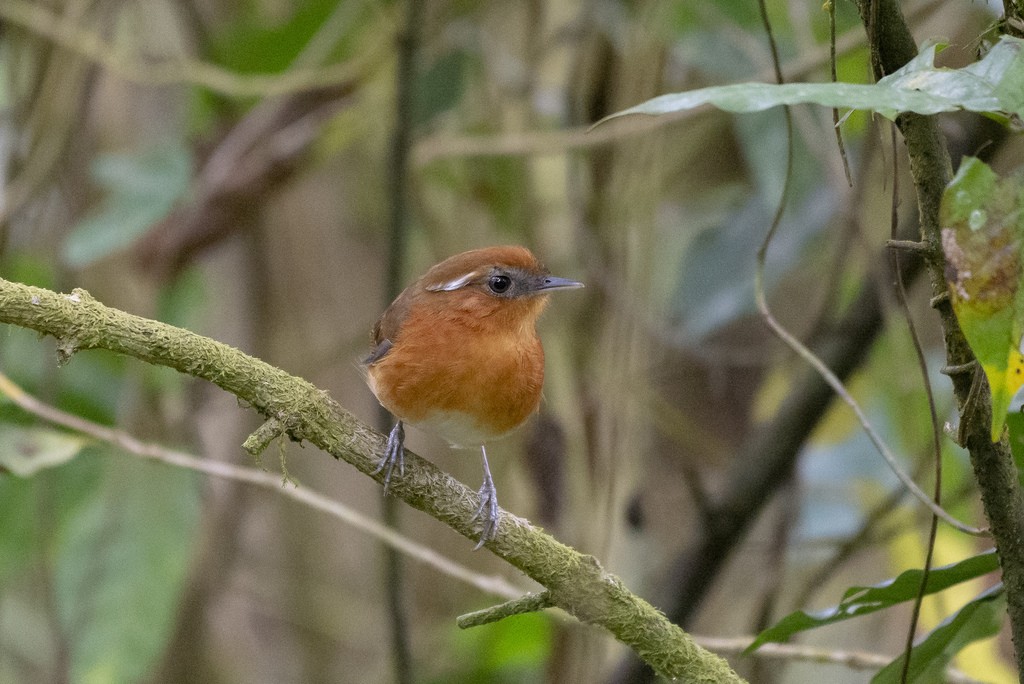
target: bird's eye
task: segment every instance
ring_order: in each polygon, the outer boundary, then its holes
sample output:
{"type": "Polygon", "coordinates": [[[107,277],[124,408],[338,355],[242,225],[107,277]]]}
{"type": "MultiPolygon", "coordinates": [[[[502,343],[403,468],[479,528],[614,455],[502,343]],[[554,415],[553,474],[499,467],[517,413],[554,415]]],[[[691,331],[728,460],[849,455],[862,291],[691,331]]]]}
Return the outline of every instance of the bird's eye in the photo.
{"type": "Polygon", "coordinates": [[[492,275],[488,282],[488,286],[491,291],[496,294],[504,294],[509,290],[512,284],[512,281],[510,277],[506,275],[492,275]]]}

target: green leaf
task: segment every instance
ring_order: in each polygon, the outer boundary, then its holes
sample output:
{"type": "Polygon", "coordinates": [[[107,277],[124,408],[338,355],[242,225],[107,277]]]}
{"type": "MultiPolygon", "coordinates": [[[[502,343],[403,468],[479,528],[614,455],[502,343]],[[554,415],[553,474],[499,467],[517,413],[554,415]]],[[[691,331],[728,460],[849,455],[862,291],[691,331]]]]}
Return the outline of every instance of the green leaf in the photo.
{"type": "Polygon", "coordinates": [[[1021,352],[1024,323],[1024,268],[1021,251],[1024,246],[1024,176],[1018,175],[1001,179],[984,162],[967,157],[944,193],[940,212],[942,243],[947,262],[946,277],[954,311],[964,334],[987,377],[991,391],[992,413],[991,438],[996,442],[1000,438],[1011,401],[1024,382],[1024,356],[1021,352]]]}
{"type": "MultiPolygon", "coordinates": [[[[923,572],[920,568],[902,572],[898,577],[869,587],[853,587],[847,590],[841,602],[836,607],[813,613],[797,611],[786,616],[773,626],[761,632],[745,652],[753,652],[761,645],[768,642],[783,642],[794,634],[874,612],[917,597],[923,572]]],[[[971,580],[996,570],[999,566],[997,552],[993,549],[950,565],[931,569],[925,594],[936,593],[956,584],[971,580]]]]}
{"type": "Polygon", "coordinates": [[[0,450],[0,466],[21,477],[30,477],[43,469],[60,465],[74,458],[88,442],[85,438],[67,433],[40,427],[26,427],[7,424],[0,427],[0,439],[5,447],[0,450]]]}
{"type": "Polygon", "coordinates": [[[1019,482],[1024,486],[1024,414],[1019,410],[1015,411],[1011,410],[1008,414],[1006,423],[1009,431],[1009,442],[1011,450],[1017,469],[1019,482]]]}
{"type": "MultiPolygon", "coordinates": [[[[683,252],[673,303],[673,331],[681,342],[693,343],[755,310],[753,277],[750,266],[756,257],[758,244],[749,237],[771,220],[770,199],[760,195],[752,196],[748,187],[733,186],[707,195],[688,217],[688,226],[695,236],[683,252]],[[700,212],[704,205],[708,207],[707,213],[700,212]]],[[[807,199],[792,197],[787,212],[787,230],[779,235],[779,241],[768,255],[767,284],[773,287],[805,254],[805,249],[828,223],[825,213],[830,204],[822,199],[830,197],[830,190],[824,189],[815,196],[809,191],[807,199]]],[[[791,189],[795,196],[798,182],[794,180],[791,189]]]]}
{"type": "Polygon", "coordinates": [[[35,558],[33,554],[36,537],[36,517],[40,509],[34,495],[33,485],[35,481],[0,475],[0,499],[3,503],[3,523],[0,527],[0,585],[6,584],[10,577],[21,571],[35,558]]]}
{"type": "MultiPolygon", "coordinates": [[[[928,684],[944,680],[944,671],[954,656],[972,642],[991,637],[998,634],[1004,619],[1006,601],[1004,588],[1000,582],[968,603],[937,627],[913,647],[907,681],[916,684],[928,684]]],[[[900,680],[905,656],[901,656],[878,672],[872,680],[872,684],[897,684],[900,680]]]]}
{"type": "Polygon", "coordinates": [[[934,66],[936,45],[925,47],[917,57],[902,68],[872,85],[845,83],[789,83],[785,84],[751,83],[733,84],[659,96],[634,107],[613,114],[602,121],[630,114],[662,115],[690,109],[707,104],[729,111],[741,113],[759,111],[782,105],[813,104],[844,109],[871,110],[893,120],[901,111],[925,114],[962,110],[1024,115],[1024,41],[1005,35],[982,60],[962,69],[938,68],[934,66]]]}
{"type": "Polygon", "coordinates": [[[426,681],[431,682],[531,682],[543,680],[545,664],[549,662],[552,648],[553,631],[551,617],[543,612],[517,615],[490,625],[485,629],[454,630],[450,632],[454,655],[448,667],[441,675],[426,681]]]}
{"type": "Polygon", "coordinates": [[[460,99],[465,89],[466,75],[469,59],[466,51],[454,50],[440,57],[416,80],[415,109],[413,117],[414,123],[418,126],[428,123],[437,115],[454,107],[460,99]]]}
{"type": "Polygon", "coordinates": [[[77,508],[60,535],[55,554],[56,567],[55,590],[59,622],[68,644],[70,681],[87,683],[143,681],[162,653],[173,631],[175,614],[184,586],[199,510],[198,481],[194,473],[128,458],[109,459],[98,487],[77,508]]]}
{"type": "MultiPolygon", "coordinates": [[[[237,7],[237,20],[225,24],[224,29],[212,37],[210,49],[216,61],[233,70],[245,73],[280,73],[295,65],[296,58],[307,48],[338,6],[337,0],[308,0],[290,5],[290,13],[280,21],[270,19],[265,7],[259,1],[237,7]]],[[[343,38],[333,31],[330,35],[334,41],[343,38]]]]}
{"type": "Polygon", "coordinates": [[[63,258],[72,267],[82,267],[125,248],[144,233],[156,222],[165,217],[188,188],[192,172],[190,154],[180,142],[173,142],[151,148],[135,155],[113,154],[99,157],[93,166],[92,174],[97,183],[107,191],[107,197],[100,209],[76,225],[69,234],[63,246],[63,258]]]}

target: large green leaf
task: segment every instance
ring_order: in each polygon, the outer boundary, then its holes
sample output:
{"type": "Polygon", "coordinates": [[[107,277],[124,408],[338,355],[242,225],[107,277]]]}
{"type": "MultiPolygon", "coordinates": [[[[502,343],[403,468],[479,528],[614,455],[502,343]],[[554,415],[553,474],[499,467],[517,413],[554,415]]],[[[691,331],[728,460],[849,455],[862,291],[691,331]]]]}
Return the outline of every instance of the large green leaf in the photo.
{"type": "MultiPolygon", "coordinates": [[[[944,621],[917,644],[913,648],[906,682],[913,684],[929,684],[944,680],[944,671],[954,656],[970,643],[997,635],[1004,619],[1006,601],[1004,588],[1001,582],[981,594],[944,621]]],[[[902,655],[877,673],[871,684],[896,684],[901,681],[902,668],[905,657],[902,655]]]]}
{"type": "MultiPolygon", "coordinates": [[[[761,632],[747,650],[748,654],[764,643],[785,641],[793,634],[878,611],[915,598],[919,590],[923,571],[919,569],[904,571],[896,578],[868,587],[853,587],[847,590],[842,600],[838,605],[823,611],[811,613],[797,611],[786,616],[773,626],[761,632]]],[[[936,593],[956,584],[973,579],[994,571],[999,567],[997,554],[994,549],[950,565],[932,569],[929,573],[926,594],[936,593]]]]}
{"type": "Polygon", "coordinates": [[[988,380],[991,390],[992,416],[991,437],[994,442],[1000,438],[1011,401],[1024,382],[1024,356],[1020,350],[1024,332],[1024,265],[1021,252],[1024,247],[1024,176],[1012,176],[1002,179],[979,159],[966,158],[944,193],[941,206],[942,244],[947,264],[946,273],[952,304],[961,328],[988,380]]]}
{"type": "Polygon", "coordinates": [[[175,613],[184,585],[199,510],[198,481],[193,473],[127,458],[109,459],[101,484],[75,509],[60,537],[55,556],[57,612],[69,649],[70,680],[84,684],[143,681],[161,654],[173,630],[175,613]]]}
{"type": "Polygon", "coordinates": [[[784,105],[813,104],[844,109],[871,110],[893,120],[901,111],[925,114],[962,110],[1024,116],[1024,41],[1006,35],[981,60],[959,70],[934,67],[936,45],[926,46],[917,57],[897,71],[871,85],[847,83],[744,83],[709,87],[691,91],[663,95],[612,115],[601,121],[629,114],[663,115],[690,109],[707,104],[732,112],[753,112],[784,105]]]}
{"type": "Polygon", "coordinates": [[[63,255],[66,262],[74,267],[82,267],[128,246],[159,220],[165,217],[188,188],[192,170],[189,152],[179,142],[169,142],[135,154],[110,154],[98,158],[92,169],[93,176],[99,185],[106,190],[107,196],[101,208],[75,226],[65,241],[63,255]]]}

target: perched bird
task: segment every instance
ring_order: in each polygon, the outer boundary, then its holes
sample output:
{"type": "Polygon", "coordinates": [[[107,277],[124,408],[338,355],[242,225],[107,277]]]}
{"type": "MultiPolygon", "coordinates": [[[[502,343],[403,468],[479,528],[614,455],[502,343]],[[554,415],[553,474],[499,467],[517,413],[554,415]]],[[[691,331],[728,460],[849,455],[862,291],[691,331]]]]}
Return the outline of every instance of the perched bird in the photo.
{"type": "Polygon", "coordinates": [[[451,257],[432,267],[393,301],[372,329],[372,349],[365,361],[368,385],[381,404],[398,419],[387,440],[386,450],[375,472],[385,471],[385,494],[395,470],[404,473],[404,422],[438,434],[455,447],[481,447],[484,477],[479,493],[480,503],[473,520],[482,519],[482,530],[477,549],[496,535],[498,519],[497,494],[489,468],[484,444],[504,435],[521,425],[539,406],[544,370],[544,354],[535,326],[552,290],[583,287],[581,282],[551,276],[528,249],[515,245],[472,250],[451,257]]]}

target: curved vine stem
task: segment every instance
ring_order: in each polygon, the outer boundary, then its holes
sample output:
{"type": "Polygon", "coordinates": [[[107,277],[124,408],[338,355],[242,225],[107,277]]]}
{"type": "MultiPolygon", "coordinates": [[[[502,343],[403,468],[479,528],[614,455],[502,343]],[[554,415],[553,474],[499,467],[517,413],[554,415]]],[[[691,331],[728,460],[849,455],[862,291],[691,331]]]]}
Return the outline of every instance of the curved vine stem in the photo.
{"type": "Polygon", "coordinates": [[[766,252],[779,223],[773,223],[758,253],[755,275],[755,296],[758,309],[766,323],[781,340],[814,369],[841,399],[852,409],[864,431],[892,471],[909,492],[938,517],[959,531],[976,536],[991,536],[987,529],[973,527],[961,521],[944,509],[919,487],[903,469],[890,449],[869,421],[859,404],[848,391],[840,379],[809,349],[779,323],[768,307],[763,282],[766,252]]]}
{"type": "MultiPolygon", "coordinates": [[[[937,516],[962,532],[978,536],[989,535],[987,531],[963,523],[946,511],[931,497],[924,492],[903,469],[891,451],[871,424],[854,398],[849,393],[840,379],[811,351],[777,321],[768,306],[763,282],[767,250],[780,224],[784,213],[791,180],[794,160],[793,122],[790,110],[787,105],[784,109],[787,132],[787,164],[785,180],[781,196],[769,229],[757,253],[755,272],[755,298],[758,309],[770,329],[788,346],[817,371],[832,389],[854,412],[867,435],[901,483],[919,500],[937,516]]],[[[777,83],[782,83],[783,79],[778,52],[764,0],[758,0],[761,16],[768,35],[777,83]]]]}

